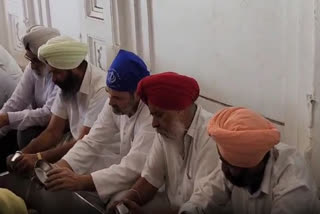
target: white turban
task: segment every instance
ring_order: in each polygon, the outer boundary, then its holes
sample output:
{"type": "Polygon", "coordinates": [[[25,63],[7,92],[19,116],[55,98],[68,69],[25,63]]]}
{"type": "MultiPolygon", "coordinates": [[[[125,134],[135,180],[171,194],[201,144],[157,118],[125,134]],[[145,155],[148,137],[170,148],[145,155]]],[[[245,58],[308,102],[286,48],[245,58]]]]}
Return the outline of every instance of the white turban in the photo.
{"type": "Polygon", "coordinates": [[[40,47],[38,53],[38,58],[42,61],[46,63],[55,68],[65,70],[73,69],[79,66],[86,56],[88,51],[88,47],[86,43],[79,42],[69,37],[65,36],[60,36],[49,40],[46,44],[40,47]]]}
{"type": "Polygon", "coordinates": [[[38,51],[39,47],[46,43],[49,39],[56,37],[60,35],[59,31],[56,29],[38,25],[34,25],[27,30],[25,35],[23,36],[22,41],[25,48],[27,48],[27,46],[34,55],[38,55],[38,51]]]}

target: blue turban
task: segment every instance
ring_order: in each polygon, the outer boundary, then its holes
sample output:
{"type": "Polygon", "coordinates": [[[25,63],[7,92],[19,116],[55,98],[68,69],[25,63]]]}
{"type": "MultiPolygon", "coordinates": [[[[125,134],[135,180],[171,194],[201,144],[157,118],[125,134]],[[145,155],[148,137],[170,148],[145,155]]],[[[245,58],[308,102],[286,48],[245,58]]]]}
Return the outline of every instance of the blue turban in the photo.
{"type": "Polygon", "coordinates": [[[142,59],[133,53],[125,50],[121,49],[113,61],[108,71],[106,82],[107,86],[112,89],[118,91],[122,91],[133,92],[135,91],[140,80],[147,76],[151,75],[150,74],[145,64],[142,59]]]}

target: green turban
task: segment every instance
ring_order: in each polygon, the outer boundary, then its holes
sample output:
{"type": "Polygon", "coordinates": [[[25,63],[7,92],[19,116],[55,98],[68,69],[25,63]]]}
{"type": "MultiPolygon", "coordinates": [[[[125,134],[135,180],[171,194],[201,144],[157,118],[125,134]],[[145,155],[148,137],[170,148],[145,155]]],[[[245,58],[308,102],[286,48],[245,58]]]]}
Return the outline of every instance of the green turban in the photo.
{"type": "Polygon", "coordinates": [[[12,192],[7,189],[1,188],[0,189],[0,213],[9,214],[28,214],[27,208],[24,201],[19,197],[12,192]]]}
{"type": "Polygon", "coordinates": [[[67,70],[77,68],[85,58],[87,54],[88,50],[87,44],[77,41],[69,37],[63,36],[59,36],[49,40],[46,44],[40,47],[38,53],[38,58],[42,61],[57,69],[67,70]]]}

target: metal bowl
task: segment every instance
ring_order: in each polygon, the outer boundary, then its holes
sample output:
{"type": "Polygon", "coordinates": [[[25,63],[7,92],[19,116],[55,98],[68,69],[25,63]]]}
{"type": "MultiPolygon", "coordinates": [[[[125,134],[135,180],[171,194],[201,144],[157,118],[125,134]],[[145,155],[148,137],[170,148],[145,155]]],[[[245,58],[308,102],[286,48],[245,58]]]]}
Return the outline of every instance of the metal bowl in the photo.
{"type": "Polygon", "coordinates": [[[47,172],[51,170],[54,167],[51,164],[43,160],[39,160],[35,163],[34,172],[35,170],[35,174],[39,181],[43,184],[44,184],[48,177],[47,176],[47,172]]]}

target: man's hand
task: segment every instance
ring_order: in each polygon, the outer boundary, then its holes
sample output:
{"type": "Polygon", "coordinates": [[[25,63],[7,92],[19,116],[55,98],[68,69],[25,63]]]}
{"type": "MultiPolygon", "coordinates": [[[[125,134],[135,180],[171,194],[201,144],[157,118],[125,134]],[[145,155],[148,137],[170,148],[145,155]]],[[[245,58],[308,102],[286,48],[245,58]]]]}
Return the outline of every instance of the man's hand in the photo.
{"type": "Polygon", "coordinates": [[[9,125],[9,118],[7,113],[1,113],[0,116],[0,128],[5,127],[3,126],[9,125]]]}
{"type": "Polygon", "coordinates": [[[14,171],[20,174],[23,174],[30,173],[34,170],[34,166],[36,162],[38,159],[36,154],[23,154],[17,158],[14,162],[12,167],[14,171]]]}
{"type": "Polygon", "coordinates": [[[50,191],[54,191],[65,190],[74,191],[89,190],[85,187],[89,186],[92,179],[90,175],[78,175],[71,170],[71,169],[64,167],[60,168],[59,166],[59,168],[55,168],[51,170],[47,173],[48,178],[45,183],[46,188],[50,191]]]}

